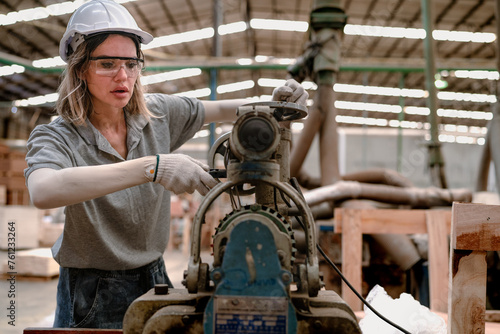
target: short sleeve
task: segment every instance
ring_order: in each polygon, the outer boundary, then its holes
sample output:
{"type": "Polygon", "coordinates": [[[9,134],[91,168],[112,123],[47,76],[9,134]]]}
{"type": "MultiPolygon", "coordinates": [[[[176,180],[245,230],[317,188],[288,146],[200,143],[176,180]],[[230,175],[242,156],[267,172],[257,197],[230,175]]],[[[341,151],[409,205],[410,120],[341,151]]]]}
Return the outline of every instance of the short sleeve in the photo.
{"type": "Polygon", "coordinates": [[[33,171],[40,168],[44,168],[61,169],[73,166],[73,162],[71,148],[66,140],[60,132],[54,131],[49,125],[39,125],[31,133],[27,143],[27,152],[26,159],[28,167],[25,169],[24,173],[26,180],[33,171]]]}
{"type": "Polygon", "coordinates": [[[196,132],[200,130],[204,122],[205,112],[202,102],[196,99],[184,97],[161,94],[148,94],[147,99],[148,108],[155,115],[161,115],[158,121],[168,123],[170,144],[170,150],[173,151],[178,148],[187,141],[193,137],[196,132]]]}

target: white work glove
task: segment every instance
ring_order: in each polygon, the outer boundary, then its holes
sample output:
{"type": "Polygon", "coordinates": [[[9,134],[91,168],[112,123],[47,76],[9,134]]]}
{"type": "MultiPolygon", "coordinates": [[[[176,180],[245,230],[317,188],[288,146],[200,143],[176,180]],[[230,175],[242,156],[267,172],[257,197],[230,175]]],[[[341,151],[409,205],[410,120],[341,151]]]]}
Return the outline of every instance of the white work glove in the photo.
{"type": "Polygon", "coordinates": [[[274,89],[272,96],[272,101],[285,101],[295,103],[300,105],[305,106],[309,95],[305,90],[302,85],[293,79],[286,80],[285,86],[278,87],[274,89]]]}
{"type": "Polygon", "coordinates": [[[211,188],[215,186],[217,182],[208,172],[209,168],[208,165],[204,164],[189,156],[182,154],[159,154],[157,162],[157,167],[151,165],[146,168],[146,175],[150,181],[161,184],[162,186],[176,194],[186,193],[192,193],[196,190],[202,195],[206,195],[211,188]],[[151,173],[154,168],[155,173],[151,173]]]}

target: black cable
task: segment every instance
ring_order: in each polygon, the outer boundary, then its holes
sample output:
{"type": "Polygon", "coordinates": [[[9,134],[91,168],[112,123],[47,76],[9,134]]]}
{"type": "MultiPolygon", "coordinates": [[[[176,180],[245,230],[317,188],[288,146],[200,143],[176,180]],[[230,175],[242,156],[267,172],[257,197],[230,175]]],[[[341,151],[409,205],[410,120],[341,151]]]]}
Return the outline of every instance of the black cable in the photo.
{"type": "MultiPolygon", "coordinates": [[[[412,334],[387,318],[374,309],[350,283],[347,279],[333,262],[322,249],[319,244],[316,244],[317,249],[332,268],[334,269],[344,282],[351,290],[362,302],[365,305],[376,315],[381,319],[405,334],[412,334]]],[[[291,184],[299,193],[303,198],[302,192],[301,192],[296,179],[292,177],[291,184]]],[[[301,226],[304,231],[305,227],[302,221],[299,217],[295,217],[295,218],[301,226]]],[[[290,205],[288,202],[287,204],[289,207],[290,205]]]]}
{"type": "Polygon", "coordinates": [[[383,320],[397,329],[406,334],[412,334],[401,327],[385,317],[373,308],[355,289],[345,277],[334,263],[329,258],[319,245],[320,244],[316,244],[316,246],[319,251],[332,268],[335,270],[344,282],[368,308],[381,319],[383,320]]]}

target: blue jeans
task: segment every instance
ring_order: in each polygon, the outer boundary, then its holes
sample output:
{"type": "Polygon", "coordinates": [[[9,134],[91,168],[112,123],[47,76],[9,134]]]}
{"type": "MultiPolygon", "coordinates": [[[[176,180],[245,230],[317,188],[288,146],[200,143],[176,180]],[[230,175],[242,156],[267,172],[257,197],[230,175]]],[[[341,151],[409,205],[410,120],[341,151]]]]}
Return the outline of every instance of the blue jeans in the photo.
{"type": "Polygon", "coordinates": [[[156,284],[166,284],[173,287],[167,275],[163,258],[160,259],[140,268],[129,270],[110,271],[93,269],[60,268],[60,274],[57,295],[57,304],[54,324],[54,328],[97,328],[118,329],[122,328],[123,318],[128,307],[134,300],[148,291],[156,284]]]}

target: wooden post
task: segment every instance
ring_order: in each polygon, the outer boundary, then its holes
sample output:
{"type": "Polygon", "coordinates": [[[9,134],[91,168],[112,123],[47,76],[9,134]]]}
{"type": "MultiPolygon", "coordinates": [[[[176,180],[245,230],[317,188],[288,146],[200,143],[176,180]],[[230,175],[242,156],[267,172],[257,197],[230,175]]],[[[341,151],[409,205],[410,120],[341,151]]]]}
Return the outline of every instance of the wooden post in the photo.
{"type": "MultiPolygon", "coordinates": [[[[351,284],[359,293],[362,293],[362,236],[360,210],[352,209],[344,209],[341,222],[343,232],[342,239],[342,269],[345,276],[348,277],[351,284]]],[[[362,303],[356,295],[351,291],[347,285],[343,282],[342,285],[342,298],[354,311],[358,311],[362,309],[362,303]]]]}
{"type": "Polygon", "coordinates": [[[451,253],[449,285],[448,333],[485,333],[486,283],[487,276],[486,251],[500,250],[500,206],[492,205],[461,203],[454,203],[452,208],[451,253]]]}
{"type": "Polygon", "coordinates": [[[429,286],[430,310],[446,313],[448,308],[448,283],[447,279],[449,272],[449,255],[448,236],[450,230],[446,223],[446,216],[449,216],[449,211],[437,210],[426,210],[426,221],[428,237],[429,278],[429,286]]]}
{"type": "Polygon", "coordinates": [[[448,333],[485,333],[485,316],[486,294],[486,252],[478,251],[466,251],[454,249],[451,254],[450,277],[449,307],[448,316],[448,333]]]}

